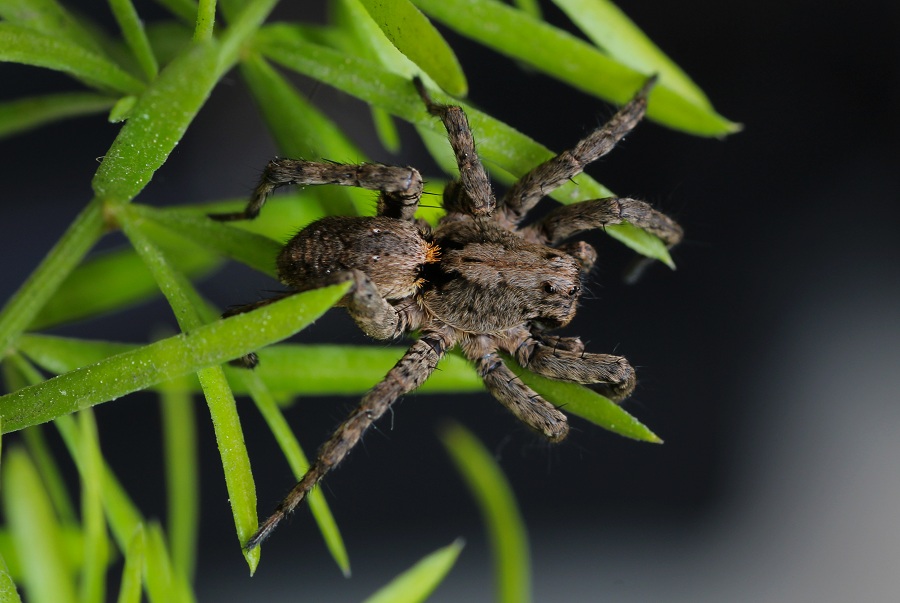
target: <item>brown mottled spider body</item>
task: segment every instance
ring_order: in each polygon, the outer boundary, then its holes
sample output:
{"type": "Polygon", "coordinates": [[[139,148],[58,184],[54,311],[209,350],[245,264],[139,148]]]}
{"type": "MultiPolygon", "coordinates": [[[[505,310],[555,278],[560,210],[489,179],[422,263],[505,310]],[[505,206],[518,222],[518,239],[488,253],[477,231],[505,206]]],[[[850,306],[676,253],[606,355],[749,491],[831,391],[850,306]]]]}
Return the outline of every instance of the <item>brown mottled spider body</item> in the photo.
{"type": "MultiPolygon", "coordinates": [[[[277,261],[279,277],[294,293],[348,280],[354,284],[341,303],[368,336],[389,340],[418,330],[417,340],[320,449],[313,465],[246,545],[248,549],[259,545],[332,467],[338,464],[358,442],[365,430],[401,396],[419,387],[429,377],[444,354],[456,345],[472,361],[490,393],[522,421],[554,442],[567,437],[567,417],[518,379],[501,358],[500,351],[511,355],[521,366],[546,377],[600,387],[611,399],[622,400],[634,390],[635,372],[624,357],[587,353],[579,338],[546,336],[545,331],[568,324],[575,314],[581,290],[581,280],[593,264],[597,253],[585,242],[567,242],[580,232],[626,221],[653,233],[671,247],[681,239],[682,231],[675,222],[643,202],[627,198],[596,199],[559,207],[530,225],[521,224],[536,202],[612,149],[642,118],[652,80],[607,123],[568,150],[529,171],[497,202],[477,154],[465,114],[460,107],[433,103],[419,80],[414,82],[429,112],[442,120],[458,163],[460,177],[445,188],[443,203],[447,213],[434,230],[413,218],[422,192],[422,178],[414,168],[374,164],[346,165],[277,158],[269,163],[251,201],[242,213],[213,215],[219,221],[255,218],[272,189],[285,185],[337,184],[380,191],[377,217],[327,217],[308,225],[286,244],[277,261]]],[[[273,300],[266,300],[230,311],[243,313],[273,300]]],[[[254,355],[241,359],[245,366],[255,365],[254,355]]]]}

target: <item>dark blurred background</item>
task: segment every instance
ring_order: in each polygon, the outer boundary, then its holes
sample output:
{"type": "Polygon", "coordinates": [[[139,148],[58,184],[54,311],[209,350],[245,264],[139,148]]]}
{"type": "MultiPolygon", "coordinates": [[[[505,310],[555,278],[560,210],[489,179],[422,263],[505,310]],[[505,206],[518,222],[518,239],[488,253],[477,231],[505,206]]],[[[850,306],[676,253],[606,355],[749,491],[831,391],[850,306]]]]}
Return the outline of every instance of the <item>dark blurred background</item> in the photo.
{"type": "MultiPolygon", "coordinates": [[[[346,581],[329,559],[307,510],[301,511],[266,544],[258,575],[250,579],[238,550],[216,448],[203,402],[197,401],[203,487],[199,596],[204,602],[243,599],[357,601],[425,554],[462,535],[467,549],[434,601],[492,600],[491,567],[479,513],[439,444],[435,429],[448,418],[466,425],[494,452],[518,497],[531,536],[536,601],[810,601],[891,600],[900,587],[895,561],[900,558],[900,445],[896,436],[900,411],[900,183],[898,110],[900,8],[895,3],[867,1],[826,5],[802,0],[727,3],[697,0],[688,3],[620,2],[619,6],[705,90],[720,113],[745,125],[745,130],[722,141],[694,138],[646,122],[589,172],[619,194],[645,198],[682,222],[688,238],[674,253],[677,272],[656,265],[633,287],[620,281],[631,254],[616,243],[598,235],[601,258],[579,315],[566,332],[583,336],[592,351],[623,353],[638,367],[640,385],[626,407],[666,440],[661,447],[629,441],[575,419],[570,439],[552,448],[515,421],[487,395],[407,396],[324,486],[348,546],[355,577],[346,581]]],[[[24,280],[90,197],[90,178],[118,129],[100,116],[61,123],[0,142],[5,203],[0,298],[7,299],[24,280]]],[[[227,76],[141,199],[159,205],[244,196],[275,149],[239,76],[227,76]]],[[[611,115],[613,109],[445,31],[469,78],[471,102],[556,150],[563,150],[611,115]]],[[[153,397],[137,395],[97,408],[105,453],[148,517],[164,515],[158,410],[153,397]]],[[[373,160],[434,168],[408,128],[401,157],[390,156],[374,142],[367,109],[359,102],[307,80],[297,85],[338,120],[359,132],[357,141],[373,160]]],[[[240,405],[263,515],[293,481],[257,411],[242,401],[240,405]]],[[[53,332],[139,342],[176,323],[164,302],[159,300],[113,316],[53,332]]],[[[310,454],[328,436],[356,399],[299,400],[287,416],[310,454]]],[[[274,283],[236,265],[203,282],[202,290],[221,306],[252,299],[274,283]]],[[[3,98],[77,87],[64,77],[0,64],[3,98]]],[[[335,310],[300,337],[301,342],[367,342],[344,314],[335,310]]],[[[283,6],[281,17],[310,18],[309,7],[283,6]]],[[[545,1],[547,20],[568,28],[564,17],[545,1]]]]}

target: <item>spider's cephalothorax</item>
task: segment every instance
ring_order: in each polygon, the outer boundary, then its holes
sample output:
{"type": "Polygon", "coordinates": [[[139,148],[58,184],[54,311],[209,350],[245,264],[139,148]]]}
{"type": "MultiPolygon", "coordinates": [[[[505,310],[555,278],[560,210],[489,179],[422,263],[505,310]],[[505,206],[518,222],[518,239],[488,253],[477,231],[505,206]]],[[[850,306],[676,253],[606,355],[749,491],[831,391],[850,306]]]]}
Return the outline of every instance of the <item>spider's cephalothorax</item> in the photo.
{"type": "MultiPolygon", "coordinates": [[[[557,208],[525,227],[521,224],[538,200],[579,173],[591,162],[608,153],[643,117],[652,79],[608,122],[570,149],[538,166],[519,179],[498,202],[475,150],[472,134],[462,108],[434,103],[419,80],[414,83],[429,112],[442,120],[459,165],[459,179],[446,186],[443,203],[447,213],[434,230],[414,217],[422,191],[422,179],[417,169],[376,164],[347,165],[278,158],[269,163],[251,201],[243,212],[211,216],[222,221],[255,218],[272,189],[285,185],[334,184],[380,190],[377,217],[327,217],[310,224],[287,243],[277,260],[279,277],[294,293],[349,280],[353,288],[340,302],[368,336],[389,340],[418,330],[418,338],[383,380],[378,382],[320,450],[311,468],[246,544],[247,549],[259,545],[332,467],[339,463],[356,444],[366,429],[387,411],[398,398],[422,385],[448,350],[456,346],[472,361],[490,393],[517,417],[552,441],[562,440],[568,433],[567,417],[518,379],[499,356],[502,351],[510,355],[523,367],[548,378],[592,385],[617,401],[629,396],[635,385],[635,372],[624,357],[587,353],[579,338],[548,336],[545,331],[568,324],[575,314],[583,275],[590,271],[597,254],[588,243],[569,241],[577,233],[627,221],[654,234],[670,247],[682,238],[680,226],[642,201],[628,198],[595,199],[557,208]]],[[[266,300],[234,309],[229,314],[249,311],[272,300],[266,300]]],[[[255,354],[240,359],[245,366],[255,365],[255,354]]]]}

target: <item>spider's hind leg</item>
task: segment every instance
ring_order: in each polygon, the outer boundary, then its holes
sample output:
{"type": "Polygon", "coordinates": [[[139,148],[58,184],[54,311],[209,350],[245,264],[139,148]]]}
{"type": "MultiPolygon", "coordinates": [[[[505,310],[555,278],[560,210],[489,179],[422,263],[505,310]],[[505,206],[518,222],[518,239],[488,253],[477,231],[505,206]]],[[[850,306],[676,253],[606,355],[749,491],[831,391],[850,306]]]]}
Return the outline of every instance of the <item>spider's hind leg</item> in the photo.
{"type": "Polygon", "coordinates": [[[292,512],[324,476],[344,459],[361,438],[365,431],[388,410],[399,397],[417,388],[429,377],[444,354],[455,342],[449,329],[424,331],[421,336],[378,384],[364,396],[359,405],[320,448],[316,460],[307,472],[278,506],[271,516],[264,521],[244,546],[248,550],[254,548],[267,538],[285,516],[292,512]]]}

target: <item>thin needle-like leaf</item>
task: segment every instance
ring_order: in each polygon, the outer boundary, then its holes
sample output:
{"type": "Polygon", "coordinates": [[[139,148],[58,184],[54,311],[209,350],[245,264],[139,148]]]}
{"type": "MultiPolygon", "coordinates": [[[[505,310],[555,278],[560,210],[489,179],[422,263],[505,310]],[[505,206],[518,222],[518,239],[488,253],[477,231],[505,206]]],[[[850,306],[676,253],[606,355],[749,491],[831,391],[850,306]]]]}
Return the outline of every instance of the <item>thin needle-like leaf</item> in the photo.
{"type": "Polygon", "coordinates": [[[501,603],[526,603],[531,600],[530,567],[529,545],[525,528],[512,491],[506,479],[491,455],[471,433],[459,424],[450,423],[441,431],[441,439],[479,507],[487,531],[493,558],[497,593],[496,600],[501,603]]]}
{"type": "Polygon", "coordinates": [[[437,30],[430,22],[409,0],[360,0],[373,20],[381,29],[394,46],[432,78],[440,87],[453,96],[461,97],[466,95],[468,86],[461,67],[453,51],[437,30]]]}
{"type": "Polygon", "coordinates": [[[78,465],[80,472],[82,494],[81,498],[82,522],[84,533],[84,562],[81,569],[80,598],[81,603],[101,602],[105,600],[106,567],[109,555],[109,548],[102,499],[103,467],[96,422],[91,409],[87,409],[78,414],[81,435],[80,458],[78,465]]]}
{"type": "Polygon", "coordinates": [[[450,571],[463,547],[463,541],[459,539],[452,543],[427,555],[410,568],[396,577],[390,582],[364,601],[364,603],[416,603],[425,601],[450,571]]]}
{"type": "Polygon", "coordinates": [[[118,597],[116,603],[141,603],[141,579],[145,558],[145,531],[142,523],[135,532],[124,553],[125,560],[118,597]]]}
{"type": "MultiPolygon", "coordinates": [[[[238,381],[243,382],[276,439],[291,468],[295,478],[299,481],[306,472],[310,465],[307,458],[270,392],[257,372],[239,371],[238,381]]],[[[321,489],[317,488],[310,492],[307,500],[312,514],[333,558],[345,576],[350,577],[350,566],[348,554],[338,527],[321,489]]]]}
{"type": "Polygon", "coordinates": [[[22,449],[13,448],[4,455],[4,466],[2,488],[5,516],[20,560],[23,573],[22,583],[32,600],[39,602],[73,603],[77,600],[73,580],[73,572],[64,553],[65,549],[59,524],[46,491],[43,486],[36,468],[22,449]]]}
{"type": "Polygon", "coordinates": [[[64,72],[92,86],[129,94],[139,94],[144,88],[144,84],[104,57],[65,39],[37,32],[6,22],[0,22],[0,61],[5,61],[37,66],[64,72]]]}
{"type": "Polygon", "coordinates": [[[109,4],[122,32],[124,38],[145,75],[148,80],[153,80],[158,72],[158,65],[149,42],[144,26],[131,0],[109,0],[109,4]]]}
{"type": "Polygon", "coordinates": [[[88,92],[69,92],[22,98],[0,103],[0,137],[8,137],[58,120],[97,113],[110,109],[116,101],[112,96],[88,92]]]}

